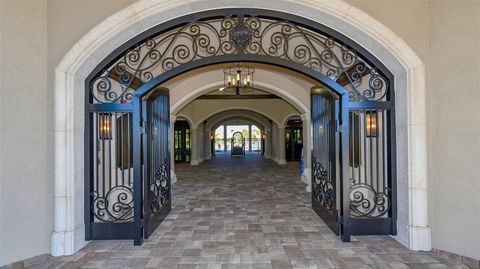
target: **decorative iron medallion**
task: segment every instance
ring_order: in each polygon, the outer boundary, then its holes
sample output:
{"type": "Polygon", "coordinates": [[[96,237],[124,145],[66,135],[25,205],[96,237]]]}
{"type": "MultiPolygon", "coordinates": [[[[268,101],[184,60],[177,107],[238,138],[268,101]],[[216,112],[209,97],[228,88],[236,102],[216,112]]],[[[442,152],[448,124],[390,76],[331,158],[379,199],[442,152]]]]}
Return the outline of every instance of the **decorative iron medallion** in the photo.
{"type": "Polygon", "coordinates": [[[251,40],[252,38],[252,31],[245,23],[241,22],[239,22],[231,29],[229,34],[230,34],[231,41],[238,47],[242,47],[242,48],[246,47],[251,40]]]}
{"type": "Polygon", "coordinates": [[[328,171],[324,169],[323,165],[320,163],[315,161],[313,167],[313,185],[314,199],[316,200],[323,206],[330,211],[333,207],[334,203],[334,195],[333,186],[328,178],[328,171]]]}
{"type": "Polygon", "coordinates": [[[151,215],[157,212],[165,205],[166,205],[169,199],[169,185],[168,170],[167,172],[168,166],[168,162],[166,159],[165,163],[158,168],[154,176],[152,181],[150,183],[150,194],[149,192],[151,215]]]}

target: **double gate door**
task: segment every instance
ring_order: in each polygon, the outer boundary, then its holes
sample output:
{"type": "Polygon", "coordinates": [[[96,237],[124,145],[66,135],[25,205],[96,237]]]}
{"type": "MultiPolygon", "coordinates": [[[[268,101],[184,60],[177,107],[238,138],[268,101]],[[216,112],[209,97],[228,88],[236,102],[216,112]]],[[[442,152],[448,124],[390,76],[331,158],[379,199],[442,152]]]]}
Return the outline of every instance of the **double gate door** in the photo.
{"type": "MultiPolygon", "coordinates": [[[[349,103],[347,95],[337,95],[326,89],[312,91],[311,97],[312,145],[311,149],[312,165],[312,207],[330,228],[345,241],[350,241],[350,234],[396,234],[395,188],[395,161],[392,152],[395,146],[391,133],[394,125],[393,108],[376,105],[371,108],[364,104],[349,103]]],[[[96,142],[90,149],[90,154],[96,158],[89,163],[88,159],[90,180],[86,186],[89,190],[86,201],[88,210],[85,217],[87,224],[86,239],[134,239],[140,244],[142,237],[148,238],[165,218],[171,209],[170,155],[169,142],[170,127],[168,90],[157,90],[141,102],[141,113],[124,110],[109,112],[97,111],[90,115],[92,124],[91,140],[96,142]]]]}

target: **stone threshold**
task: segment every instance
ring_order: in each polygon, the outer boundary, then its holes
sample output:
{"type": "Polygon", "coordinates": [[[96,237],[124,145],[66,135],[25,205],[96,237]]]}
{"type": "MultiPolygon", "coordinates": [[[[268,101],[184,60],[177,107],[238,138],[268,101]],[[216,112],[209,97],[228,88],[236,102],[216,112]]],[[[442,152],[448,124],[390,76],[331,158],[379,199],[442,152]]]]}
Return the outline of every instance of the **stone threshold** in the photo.
{"type": "Polygon", "coordinates": [[[34,257],[19,261],[7,265],[1,266],[0,265],[0,269],[22,269],[30,267],[46,261],[53,257],[49,254],[41,254],[43,255],[34,256],[34,257]]]}
{"type": "Polygon", "coordinates": [[[462,264],[472,269],[480,269],[480,260],[479,260],[461,255],[446,251],[433,248],[430,253],[436,258],[441,259],[439,260],[444,260],[451,264],[462,264]]]}

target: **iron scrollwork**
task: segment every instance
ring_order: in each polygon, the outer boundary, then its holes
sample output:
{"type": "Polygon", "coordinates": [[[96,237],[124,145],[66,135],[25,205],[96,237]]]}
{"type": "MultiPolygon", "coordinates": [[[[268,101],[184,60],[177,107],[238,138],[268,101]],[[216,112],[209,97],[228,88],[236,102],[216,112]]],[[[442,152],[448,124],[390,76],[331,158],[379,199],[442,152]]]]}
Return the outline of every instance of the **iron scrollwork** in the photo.
{"type": "Polygon", "coordinates": [[[163,206],[167,204],[170,198],[169,187],[170,185],[168,173],[168,162],[166,159],[164,163],[156,171],[152,181],[150,182],[149,191],[149,196],[148,194],[149,199],[151,214],[158,212],[163,206]]]}
{"type": "Polygon", "coordinates": [[[334,191],[333,186],[328,177],[328,171],[324,169],[323,165],[319,162],[315,161],[313,165],[313,185],[314,199],[316,200],[323,206],[330,211],[334,205],[334,191]]]}
{"type": "Polygon", "coordinates": [[[308,67],[336,81],[348,90],[350,101],[381,101],[385,100],[388,88],[386,79],[372,66],[362,59],[356,51],[330,37],[304,28],[288,21],[267,19],[251,16],[240,19],[233,16],[228,16],[222,19],[203,21],[196,21],[150,38],[137,45],[125,53],[113,64],[107,68],[93,80],[91,87],[92,95],[95,103],[126,103],[131,101],[132,94],[136,89],[135,84],[143,84],[164,72],[171,70],[183,64],[213,56],[230,55],[241,53],[268,56],[285,60],[308,67]]]}
{"type": "Polygon", "coordinates": [[[92,211],[97,221],[104,222],[118,222],[131,221],[133,218],[133,188],[121,185],[119,185],[109,189],[105,195],[100,195],[98,191],[94,191],[92,194],[93,201],[92,205],[93,209],[92,211]]]}
{"type": "Polygon", "coordinates": [[[390,208],[390,194],[391,192],[389,188],[386,188],[382,191],[378,191],[374,188],[368,184],[360,182],[356,182],[350,186],[350,213],[352,217],[365,218],[378,218],[383,216],[387,214],[390,208]]]}

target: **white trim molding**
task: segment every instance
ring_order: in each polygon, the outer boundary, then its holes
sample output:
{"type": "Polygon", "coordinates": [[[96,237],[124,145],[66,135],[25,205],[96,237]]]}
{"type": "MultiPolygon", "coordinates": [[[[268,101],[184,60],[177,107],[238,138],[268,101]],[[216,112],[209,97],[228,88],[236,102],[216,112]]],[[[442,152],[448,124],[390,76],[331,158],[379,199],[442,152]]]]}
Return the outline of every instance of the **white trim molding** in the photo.
{"type": "Polygon", "coordinates": [[[109,17],[92,29],[73,46],[55,69],[55,101],[54,124],[55,128],[54,209],[54,231],[52,235],[51,254],[55,256],[72,254],[87,244],[84,231],[84,170],[84,97],[85,91],[84,82],[95,66],[110,53],[128,40],[149,28],[189,13],[213,9],[238,7],[272,9],[289,13],[293,11],[300,16],[328,26],[352,39],[372,53],[385,64],[395,77],[397,122],[398,220],[398,234],[395,238],[401,243],[414,250],[431,250],[430,228],[428,222],[427,175],[425,75],[424,65],[412,49],[397,35],[375,19],[349,4],[339,0],[264,0],[260,1],[216,0],[162,0],[156,1],[145,0],[139,1],[109,17]]]}

